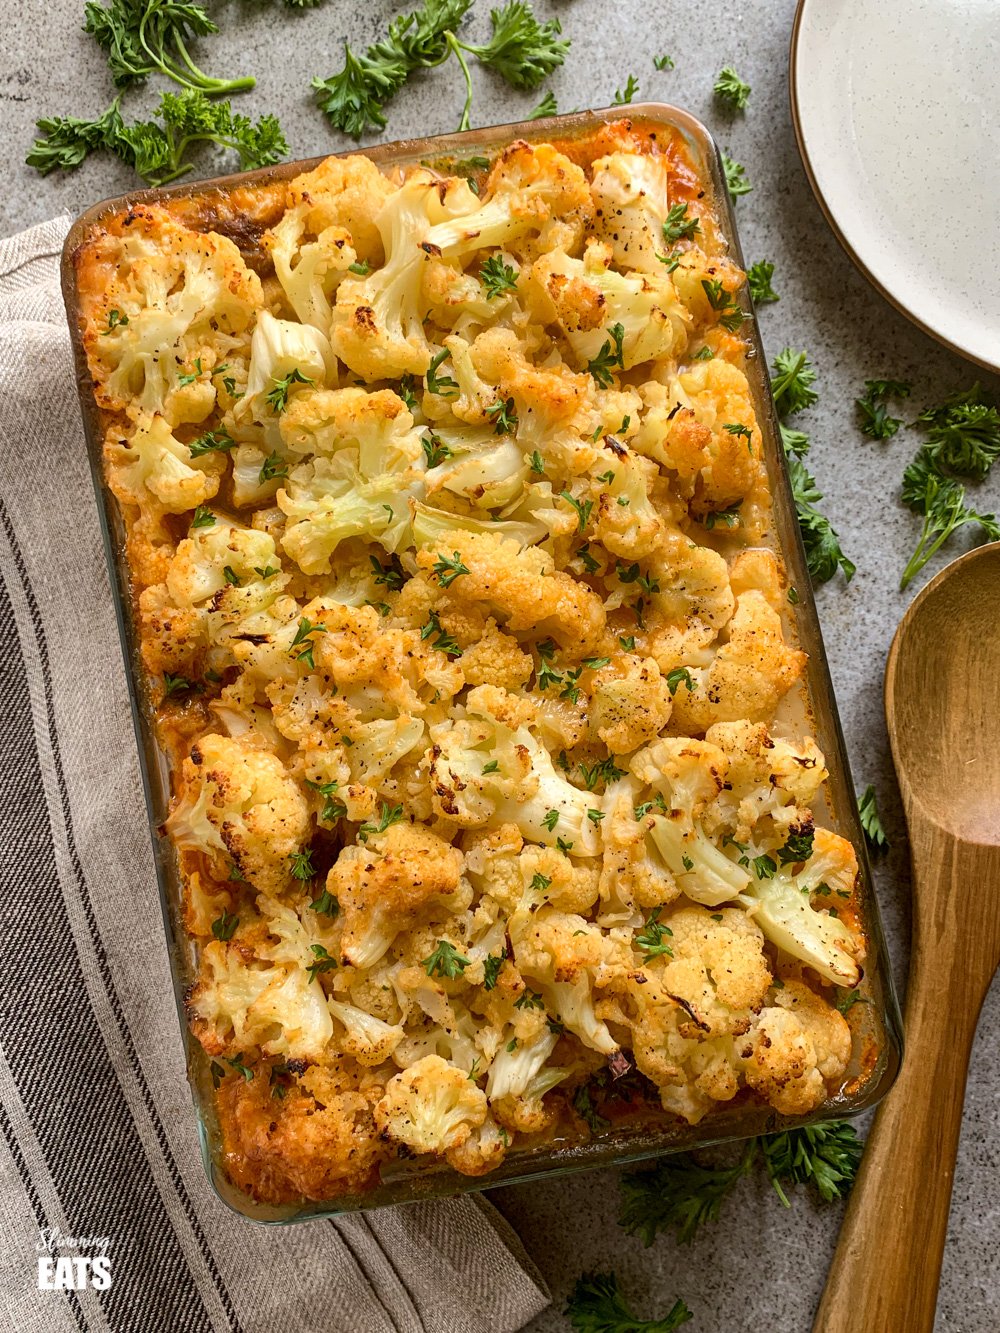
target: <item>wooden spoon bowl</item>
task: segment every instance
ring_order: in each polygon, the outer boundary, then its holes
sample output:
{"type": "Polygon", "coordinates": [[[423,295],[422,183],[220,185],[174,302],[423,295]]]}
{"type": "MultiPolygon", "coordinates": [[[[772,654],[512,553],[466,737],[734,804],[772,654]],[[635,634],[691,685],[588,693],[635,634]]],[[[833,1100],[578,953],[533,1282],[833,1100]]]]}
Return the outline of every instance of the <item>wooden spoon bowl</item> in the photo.
{"type": "Polygon", "coordinates": [[[912,946],[904,1023],[906,1048],[899,1078],[876,1115],[814,1326],[814,1333],[932,1333],[969,1059],[981,1007],[1000,957],[1000,542],[968,552],[933,579],[912,602],[897,631],[887,659],[885,705],[889,736],[909,831],[913,876],[912,946]]]}

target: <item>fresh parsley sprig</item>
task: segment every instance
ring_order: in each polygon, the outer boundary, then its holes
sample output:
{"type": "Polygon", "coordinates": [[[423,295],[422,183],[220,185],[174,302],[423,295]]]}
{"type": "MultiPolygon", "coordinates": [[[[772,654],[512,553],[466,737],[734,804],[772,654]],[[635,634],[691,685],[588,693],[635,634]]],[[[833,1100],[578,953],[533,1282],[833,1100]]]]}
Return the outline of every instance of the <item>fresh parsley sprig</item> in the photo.
{"type": "Polygon", "coordinates": [[[637,1318],[626,1305],[615,1273],[586,1273],[577,1280],[564,1311],[572,1327],[579,1333],[671,1333],[694,1317],[682,1299],[678,1299],[665,1317],[647,1320],[637,1318]]]}
{"type": "Polygon", "coordinates": [[[891,397],[904,398],[909,396],[911,387],[908,383],[890,380],[865,380],[865,393],[855,400],[860,419],[862,433],[874,439],[886,440],[896,434],[903,423],[887,411],[886,400],[891,397]]]}
{"type": "Polygon", "coordinates": [[[107,150],[131,167],[150,185],[160,186],[176,180],[194,168],[186,156],[196,144],[210,142],[238,153],[241,170],[252,170],[277,163],[288,155],[288,147],[279,123],[273,115],[263,115],[256,123],[233,111],[228,101],[211,102],[201,90],[186,90],[178,94],[163,93],[154,120],[126,124],[121,116],[118,98],[93,122],[71,117],[42,118],[36,124],[40,132],[25,161],[44,175],[57,168],[67,170],[78,166],[92,151],[107,150]]]}
{"type": "Polygon", "coordinates": [[[780,300],[779,295],[775,292],[771,283],[775,266],[772,262],[763,260],[753,264],[748,268],[746,273],[748,289],[754,304],[758,306],[763,304],[776,302],[780,300]]]}
{"type": "Polygon", "coordinates": [[[634,1234],[648,1247],[662,1231],[674,1230],[681,1244],[690,1243],[702,1224],[718,1221],[723,1203],[743,1176],[760,1161],[783,1206],[791,1206],[786,1187],[804,1184],[814,1188],[825,1203],[846,1195],[859,1167],[863,1147],[849,1121],[838,1121],[799,1128],[749,1140],[737,1163],[718,1167],[704,1166],[688,1153],[673,1155],[652,1169],[631,1173],[622,1176],[622,1202],[618,1223],[630,1234],[634,1234]]]}
{"type": "Polygon", "coordinates": [[[732,66],[726,66],[720,72],[714,85],[713,93],[733,111],[741,111],[745,109],[751,93],[751,86],[743,81],[732,66]]]}
{"type": "Polygon", "coordinates": [[[161,73],[185,89],[201,91],[211,96],[242,91],[255,87],[255,79],[249,76],[226,80],[207,75],[194,64],[186,45],[191,38],[218,33],[219,29],[201,6],[188,0],[112,0],[108,8],[93,1],[85,5],[84,31],[93,36],[107,56],[115,87],[124,89],[141,82],[154,73],[161,73]]]}
{"type": "Polygon", "coordinates": [[[561,37],[561,26],[555,18],[540,24],[526,0],[509,0],[502,8],[491,10],[491,37],[482,45],[463,42],[456,33],[472,5],[472,0],[426,0],[422,7],[390,22],[386,36],[358,55],[345,44],[345,67],[327,79],[313,79],[318,104],[335,127],[356,138],[386,126],[385,104],[395,95],[414,71],[440,66],[454,54],[462,72],[466,93],[459,129],[469,128],[473,88],[466,55],[499,73],[514,89],[534,90],[563,62],[571,44],[561,37]]]}
{"type": "Polygon", "coordinates": [[[958,529],[967,525],[976,525],[987,540],[1000,540],[1000,524],[992,513],[981,513],[966,504],[965,488],[957,481],[943,475],[933,451],[924,446],[903,474],[902,501],[924,519],[916,548],[902,574],[899,588],[904,589],[958,529]]]}
{"type": "Polygon", "coordinates": [[[858,807],[860,820],[871,851],[878,852],[888,850],[889,844],[878,810],[876,793],[873,784],[868,784],[865,789],[858,797],[858,807]]]}

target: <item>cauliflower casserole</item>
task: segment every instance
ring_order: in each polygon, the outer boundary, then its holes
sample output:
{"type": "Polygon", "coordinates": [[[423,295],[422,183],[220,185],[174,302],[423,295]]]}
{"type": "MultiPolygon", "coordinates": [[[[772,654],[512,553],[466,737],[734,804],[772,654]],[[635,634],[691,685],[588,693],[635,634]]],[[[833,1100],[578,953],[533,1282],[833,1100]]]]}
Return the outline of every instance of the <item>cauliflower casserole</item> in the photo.
{"type": "Polygon", "coordinates": [[[843,1086],[853,1043],[836,991],[857,985],[865,945],[856,912],[857,855],[849,842],[822,827],[824,757],[800,720],[804,658],[789,634],[790,594],[773,542],[767,471],[745,367],[743,274],[726,255],[707,185],[698,179],[679,137],[618,122],[565,144],[514,142],[492,158],[383,173],[363,155],[329,159],[295,179],[146,204],[106,216],[75,255],[84,343],[103,424],[106,481],[121,507],[148,696],[174,785],[166,831],[177,853],[196,980],[185,997],[191,1030],[210,1058],[227,1174],[253,1198],[274,1203],[363,1196],[391,1173],[441,1163],[478,1178],[518,1154],[621,1130],[631,1113],[662,1125],[694,1124],[734,1098],[800,1116],[843,1086]]]}

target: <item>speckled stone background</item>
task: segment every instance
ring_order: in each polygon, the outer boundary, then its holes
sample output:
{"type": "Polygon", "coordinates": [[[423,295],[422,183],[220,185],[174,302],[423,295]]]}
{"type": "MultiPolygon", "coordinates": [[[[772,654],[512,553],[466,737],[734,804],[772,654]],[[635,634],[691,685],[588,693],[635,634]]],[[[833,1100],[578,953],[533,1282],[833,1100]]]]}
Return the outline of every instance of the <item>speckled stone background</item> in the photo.
{"type": "MultiPolygon", "coordinates": [[[[819,372],[820,404],[797,420],[813,439],[812,463],[830,515],[859,571],[849,587],[839,580],[819,591],[820,612],[857,786],[874,780],[894,847],[876,868],[880,897],[900,986],[905,976],[908,905],[907,852],[882,718],[881,682],[886,650],[908,598],[897,591],[898,575],[916,539],[918,523],[896,500],[900,476],[915,443],[911,432],[881,444],[859,434],[852,403],[867,376],[912,380],[917,408],[984,377],[995,392],[1000,385],[920,333],[870,288],[838,246],[810,192],[794,143],[787,94],[787,54],[795,0],[676,0],[669,5],[640,0],[539,0],[539,15],[558,15],[573,46],[567,66],[550,81],[562,109],[607,105],[632,73],[644,98],[672,102],[703,118],[746,169],[755,189],[737,204],[738,219],[747,260],[772,259],[781,300],[761,313],[768,356],[788,345],[809,348],[819,372]],[[754,88],[746,115],[726,116],[712,100],[713,77],[730,62],[754,88]],[[675,70],[656,72],[653,55],[671,54],[675,70]]],[[[647,1250],[617,1228],[617,1175],[610,1171],[498,1190],[490,1195],[512,1221],[553,1289],[553,1307],[531,1325],[532,1333],[567,1329],[560,1307],[580,1270],[614,1267],[639,1313],[664,1312],[679,1294],[694,1310],[699,1333],[761,1328],[793,1333],[808,1330],[836,1238],[840,1211],[798,1198],[787,1213],[763,1182],[746,1181],[720,1221],[684,1250],[666,1237],[647,1250]]],[[[38,114],[95,115],[110,101],[111,87],[101,55],[80,30],[83,0],[0,0],[0,233],[7,234],[64,210],[76,212],[135,183],[128,170],[97,157],[75,172],[42,180],[22,165],[38,114]]],[[[208,0],[223,32],[198,48],[209,72],[256,74],[259,87],[239,102],[249,114],[278,113],[295,157],[340,150],[350,145],[330,129],[311,101],[309,79],[339,68],[342,36],[362,47],[382,32],[396,5],[332,0],[313,12],[290,13],[275,0],[208,0]]],[[[939,1333],[989,1333],[1000,1328],[1000,1115],[996,1093],[1000,1056],[1000,993],[995,985],[985,1007],[973,1055],[936,1328],[939,1333]]],[[[392,103],[385,139],[452,130],[462,97],[457,68],[415,79],[392,103]]],[[[473,125],[515,120],[537,101],[476,68],[473,125]]],[[[470,33],[486,35],[489,5],[480,2],[468,23],[470,33]]],[[[127,114],[143,112],[157,100],[149,89],[128,98],[127,114]]],[[[916,200],[936,226],[952,203],[916,200]]],[[[981,494],[981,508],[1000,507],[1000,476],[981,494]]]]}

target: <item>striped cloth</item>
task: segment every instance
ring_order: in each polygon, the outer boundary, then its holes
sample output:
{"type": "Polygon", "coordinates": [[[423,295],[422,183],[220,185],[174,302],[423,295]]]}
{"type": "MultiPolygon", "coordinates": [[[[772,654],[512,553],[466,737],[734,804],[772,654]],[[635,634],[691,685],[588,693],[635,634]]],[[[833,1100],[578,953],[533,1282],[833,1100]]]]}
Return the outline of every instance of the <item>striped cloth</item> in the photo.
{"type": "Polygon", "coordinates": [[[62,217],[0,244],[0,1328],[18,1333],[111,1330],[115,1333],[314,1333],[501,1333],[519,1328],[548,1303],[544,1284],[499,1213],[473,1196],[281,1228],[254,1226],[219,1202],[204,1176],[185,1074],[119,641],[80,423],[57,270],[68,219],[62,217]],[[111,1287],[43,1290],[56,1255],[93,1257],[102,1246],[74,1246],[67,1238],[106,1238],[111,1287]]]}

